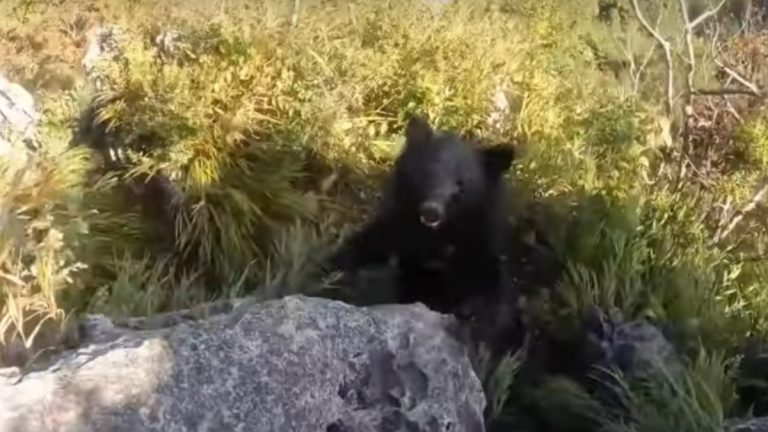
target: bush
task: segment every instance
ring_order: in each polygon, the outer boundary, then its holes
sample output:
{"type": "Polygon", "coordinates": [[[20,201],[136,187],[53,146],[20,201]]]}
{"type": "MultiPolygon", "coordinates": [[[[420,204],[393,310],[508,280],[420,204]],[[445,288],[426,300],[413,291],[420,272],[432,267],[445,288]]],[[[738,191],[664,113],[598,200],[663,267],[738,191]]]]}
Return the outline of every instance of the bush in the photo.
{"type": "Polygon", "coordinates": [[[26,358],[48,345],[57,345],[60,331],[69,315],[69,305],[60,303],[62,295],[76,296],[78,291],[78,275],[85,267],[77,255],[77,249],[87,231],[88,211],[83,206],[82,196],[85,184],[85,174],[89,166],[89,153],[83,149],[67,150],[51,144],[25,160],[5,159],[0,166],[0,202],[2,206],[0,233],[0,344],[10,347],[8,351],[0,350],[1,358],[5,362],[19,344],[23,345],[22,353],[16,354],[26,358]]]}
{"type": "Polygon", "coordinates": [[[160,62],[149,37],[132,39],[121,48],[123,59],[103,66],[110,86],[95,99],[95,126],[120,134],[129,155],[137,162],[127,176],[163,172],[181,187],[188,209],[177,216],[174,256],[186,265],[205,270],[208,285],[227,285],[246,270],[249,281],[259,280],[269,259],[270,245],[284,226],[314,221],[320,210],[334,210],[314,193],[317,184],[328,171],[342,175],[338,192],[344,202],[355,202],[355,182],[376,187],[367,177],[377,178],[395,154],[404,117],[415,110],[425,113],[441,126],[482,134],[491,107],[488,100],[498,78],[516,67],[511,56],[519,50],[512,27],[472,9],[450,9],[442,19],[433,18],[429,9],[408,4],[368,5],[348,13],[348,26],[339,28],[320,18],[304,21],[299,33],[280,28],[255,33],[239,22],[188,23],[182,28],[186,46],[177,61],[160,62]],[[413,14],[405,19],[400,11],[413,7],[413,14]],[[497,46],[490,54],[483,46],[497,46]]]}

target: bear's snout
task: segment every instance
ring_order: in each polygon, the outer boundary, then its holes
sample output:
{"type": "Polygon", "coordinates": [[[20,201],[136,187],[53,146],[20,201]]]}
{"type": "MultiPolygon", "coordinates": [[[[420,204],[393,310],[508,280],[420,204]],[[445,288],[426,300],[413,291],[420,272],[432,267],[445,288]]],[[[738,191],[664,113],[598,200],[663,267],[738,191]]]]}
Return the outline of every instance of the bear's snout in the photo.
{"type": "Polygon", "coordinates": [[[426,226],[433,229],[437,228],[444,220],[444,206],[432,201],[428,201],[420,204],[419,211],[420,221],[426,226]]]}

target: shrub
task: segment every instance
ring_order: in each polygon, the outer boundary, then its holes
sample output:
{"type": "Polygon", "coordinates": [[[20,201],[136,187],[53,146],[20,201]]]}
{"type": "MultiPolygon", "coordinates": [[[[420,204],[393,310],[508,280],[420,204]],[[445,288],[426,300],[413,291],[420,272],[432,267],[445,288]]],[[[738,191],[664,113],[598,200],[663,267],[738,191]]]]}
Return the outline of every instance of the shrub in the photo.
{"type": "MultiPolygon", "coordinates": [[[[7,158],[0,166],[0,199],[3,221],[0,226],[0,345],[22,344],[31,354],[47,344],[57,345],[58,332],[68,316],[69,306],[61,303],[63,292],[76,297],[78,275],[84,266],[75,252],[87,229],[87,210],[82,207],[82,195],[85,184],[85,173],[89,166],[89,153],[83,149],[66,150],[52,145],[45,147],[22,164],[7,158]]],[[[14,359],[1,359],[8,362],[14,359]]]]}

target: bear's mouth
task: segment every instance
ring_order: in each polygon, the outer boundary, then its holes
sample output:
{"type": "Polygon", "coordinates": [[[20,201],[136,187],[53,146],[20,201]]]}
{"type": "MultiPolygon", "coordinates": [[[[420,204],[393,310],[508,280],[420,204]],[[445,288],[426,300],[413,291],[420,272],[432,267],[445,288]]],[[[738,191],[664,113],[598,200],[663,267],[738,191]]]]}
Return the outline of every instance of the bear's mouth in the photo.
{"type": "Polygon", "coordinates": [[[419,211],[419,218],[421,223],[429,228],[434,229],[440,226],[443,220],[443,207],[433,202],[426,202],[420,206],[419,211]]]}
{"type": "Polygon", "coordinates": [[[443,223],[444,222],[440,219],[433,219],[425,218],[423,215],[420,219],[422,224],[428,228],[431,229],[438,229],[443,223]]]}

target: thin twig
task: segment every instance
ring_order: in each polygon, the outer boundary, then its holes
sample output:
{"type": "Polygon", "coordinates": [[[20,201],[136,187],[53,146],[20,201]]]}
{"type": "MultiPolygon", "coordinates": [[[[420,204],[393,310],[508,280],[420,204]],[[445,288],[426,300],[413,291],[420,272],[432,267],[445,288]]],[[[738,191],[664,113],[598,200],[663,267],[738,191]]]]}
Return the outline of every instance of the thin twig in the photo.
{"type": "MultiPolygon", "coordinates": [[[[728,109],[731,114],[739,123],[739,124],[743,124],[745,122],[741,116],[737,111],[732,102],[731,98],[726,94],[723,98],[727,105],[728,109]]],[[[726,89],[730,85],[733,78],[729,77],[725,83],[726,89]]]]}
{"type": "MultiPolygon", "coordinates": [[[[634,80],[633,86],[633,90],[636,94],[638,92],[640,83],[640,79],[642,75],[642,73],[646,68],[650,61],[653,55],[653,48],[651,47],[646,54],[646,55],[638,70],[636,78],[634,80]]],[[[660,17],[659,20],[660,22],[660,17]]]]}
{"type": "MultiPolygon", "coordinates": [[[[688,93],[688,99],[686,103],[690,105],[690,94],[693,87],[693,83],[696,65],[696,59],[693,44],[693,30],[694,26],[690,21],[688,10],[688,6],[686,0],[679,0],[681,12],[684,22],[684,35],[688,57],[686,60],[688,64],[687,71],[687,81],[686,81],[688,93]]],[[[708,14],[705,12],[702,17],[708,14]]]]}
{"type": "Polygon", "coordinates": [[[293,9],[291,17],[291,26],[295,28],[298,24],[301,5],[301,0],[294,0],[293,5],[293,9]]]}
{"type": "Polygon", "coordinates": [[[665,56],[666,72],[666,97],[665,110],[668,117],[671,117],[672,112],[674,88],[674,77],[673,62],[670,42],[667,40],[651,26],[645,18],[641,11],[637,0],[630,0],[635,14],[642,26],[656,41],[663,51],[665,56]]]}
{"type": "MultiPolygon", "coordinates": [[[[686,61],[687,65],[686,77],[685,110],[692,105],[692,98],[694,94],[694,82],[696,70],[696,58],[693,41],[693,33],[696,27],[704,23],[707,19],[716,15],[725,2],[725,0],[723,0],[714,8],[706,11],[700,15],[692,22],[689,15],[687,0],[679,0],[680,11],[684,21],[684,36],[687,52],[687,57],[686,61]]],[[[683,140],[686,147],[690,139],[690,132],[688,127],[688,123],[686,120],[683,135],[683,140]]]]}
{"type": "MultiPolygon", "coordinates": [[[[637,94],[639,90],[642,75],[653,56],[655,45],[652,45],[647,51],[642,61],[638,67],[634,57],[632,48],[629,37],[626,37],[626,42],[622,45],[614,34],[613,38],[615,42],[623,52],[629,62],[630,70],[630,77],[632,81],[632,94],[637,94]]],[[[659,14],[655,27],[658,27],[663,16],[659,14]]]]}
{"type": "Polygon", "coordinates": [[[752,90],[747,89],[727,88],[723,88],[719,89],[694,89],[689,93],[690,95],[711,96],[743,95],[746,95],[758,98],[763,96],[759,94],[755,94],[752,90]]]}
{"type": "Polygon", "coordinates": [[[680,11],[684,21],[684,36],[687,52],[686,65],[686,88],[684,112],[683,133],[683,147],[684,151],[690,150],[688,146],[690,142],[690,120],[688,114],[693,112],[692,103],[694,80],[696,69],[696,58],[693,43],[693,27],[690,21],[688,10],[688,6],[686,0],[679,0],[680,11]]]}
{"type": "MultiPolygon", "coordinates": [[[[721,2],[714,8],[701,14],[698,18],[688,25],[692,31],[694,29],[701,24],[709,18],[717,14],[722,7],[726,2],[726,0],[721,0],[721,2]]],[[[685,14],[687,17],[687,10],[685,14]]],[[[682,3],[685,0],[681,0],[682,3]]]]}

